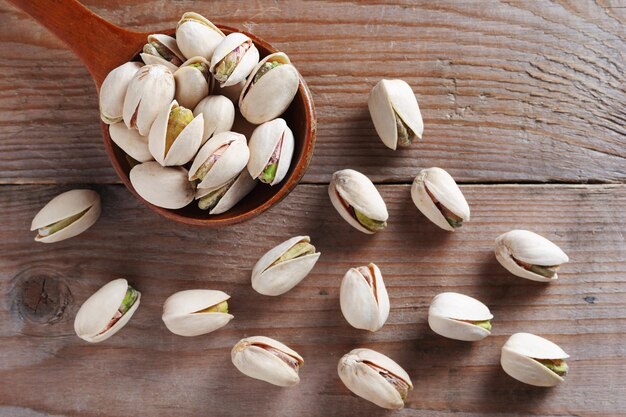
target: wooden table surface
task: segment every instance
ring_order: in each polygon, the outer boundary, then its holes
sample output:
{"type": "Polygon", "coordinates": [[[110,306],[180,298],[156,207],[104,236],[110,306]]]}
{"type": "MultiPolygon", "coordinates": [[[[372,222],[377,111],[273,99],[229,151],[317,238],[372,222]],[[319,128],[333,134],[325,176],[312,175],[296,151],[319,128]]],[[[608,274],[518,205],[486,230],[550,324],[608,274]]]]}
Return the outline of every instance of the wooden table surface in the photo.
{"type": "Polygon", "coordinates": [[[26,15],[0,0],[0,403],[0,416],[328,416],[626,416],[626,4],[623,0],[517,1],[408,1],[397,4],[375,1],[348,2],[89,0],[85,5],[115,24],[134,29],[173,27],[183,11],[195,10],[220,23],[243,28],[267,39],[290,56],[308,82],[317,105],[319,126],[315,157],[301,185],[279,205],[251,222],[220,230],[195,229],[167,222],[142,206],[121,186],[106,157],[100,138],[96,91],[85,69],[66,47],[26,15]],[[352,395],[337,378],[336,365],[343,353],[364,345],[390,355],[410,373],[415,387],[402,411],[388,412],[352,395]],[[393,153],[376,138],[365,103],[370,88],[381,78],[403,78],[413,86],[426,122],[423,141],[393,153]],[[521,331],[540,334],[556,342],[570,354],[571,372],[562,386],[547,390],[524,385],[508,377],[499,366],[499,349],[510,334],[521,331]],[[547,285],[514,278],[495,261],[492,251],[494,237],[513,228],[526,228],[542,234],[561,246],[571,257],[557,282],[547,285]],[[74,336],[73,319],[81,303],[101,285],[117,277],[127,277],[143,294],[140,308],[123,331],[101,344],[91,345],[74,336]],[[29,228],[33,215],[55,194],[81,185],[95,188],[103,198],[103,216],[93,228],[79,237],[52,245],[35,244],[29,228]],[[372,177],[391,211],[388,230],[368,237],[349,227],[332,208],[325,189],[333,171],[353,167],[372,177]],[[296,234],[309,234],[323,255],[313,271],[298,287],[278,298],[260,296],[249,285],[251,267],[266,250],[296,234]],[[182,339],[168,332],[160,319],[163,300],[177,290],[212,287],[230,293],[234,321],[214,334],[182,339]],[[387,324],[375,334],[352,329],[341,315],[338,300],[339,282],[347,268],[375,261],[383,272],[393,307],[387,324]],[[244,377],[230,364],[230,349],[239,338],[258,334],[273,337],[290,345],[306,358],[298,387],[283,389],[244,377]],[[418,212],[409,197],[409,184],[420,169],[432,166],[445,167],[458,181],[472,209],[472,221],[454,234],[439,230],[418,212]],[[479,343],[465,343],[437,337],[425,323],[431,297],[442,291],[457,291],[482,299],[495,314],[493,335],[479,343]]]}

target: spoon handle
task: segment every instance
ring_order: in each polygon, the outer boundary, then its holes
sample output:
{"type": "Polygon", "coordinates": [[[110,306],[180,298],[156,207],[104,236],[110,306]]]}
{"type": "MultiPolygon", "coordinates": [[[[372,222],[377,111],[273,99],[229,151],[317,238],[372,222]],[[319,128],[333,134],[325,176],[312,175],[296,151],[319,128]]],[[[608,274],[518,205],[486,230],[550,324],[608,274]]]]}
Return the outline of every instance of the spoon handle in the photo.
{"type": "Polygon", "coordinates": [[[13,4],[28,14],[63,41],[79,58],[88,70],[99,88],[109,71],[129,60],[138,52],[142,43],[146,41],[146,33],[129,31],[112,24],[91,11],[76,0],[8,0],[13,4]]]}

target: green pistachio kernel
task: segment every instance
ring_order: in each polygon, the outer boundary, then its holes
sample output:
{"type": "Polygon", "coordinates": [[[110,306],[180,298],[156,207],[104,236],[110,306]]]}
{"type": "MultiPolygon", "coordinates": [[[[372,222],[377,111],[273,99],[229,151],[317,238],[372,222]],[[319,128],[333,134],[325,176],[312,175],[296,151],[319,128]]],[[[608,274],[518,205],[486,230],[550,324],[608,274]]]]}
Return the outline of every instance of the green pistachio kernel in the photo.
{"type": "Polygon", "coordinates": [[[43,237],[48,236],[59,231],[59,230],[63,229],[73,223],[85,214],[89,209],[89,207],[83,211],[79,213],[66,218],[46,226],[38,229],[38,236],[43,237]]]}
{"type": "Polygon", "coordinates": [[[191,64],[190,63],[189,67],[195,68],[199,70],[203,75],[206,79],[209,75],[209,66],[203,62],[199,62],[191,64]]]}
{"type": "Polygon", "coordinates": [[[490,320],[487,320],[483,321],[477,321],[471,322],[471,323],[488,331],[491,331],[492,327],[490,320]]]}
{"type": "Polygon", "coordinates": [[[134,304],[138,300],[139,292],[129,285],[126,292],[125,296],[119,308],[122,315],[126,313],[134,304]]]}
{"type": "Polygon", "coordinates": [[[259,178],[261,182],[269,184],[273,181],[276,175],[278,163],[276,162],[267,165],[259,178]]]}
{"type": "Polygon", "coordinates": [[[205,309],[194,312],[194,314],[197,313],[211,313],[215,312],[220,313],[228,313],[228,303],[227,301],[223,301],[215,305],[209,307],[205,309]]]}
{"type": "Polygon", "coordinates": [[[272,69],[278,67],[276,66],[284,65],[280,62],[276,61],[269,61],[264,63],[261,67],[256,73],[253,79],[253,83],[255,83],[264,75],[272,69]]]}
{"type": "Polygon", "coordinates": [[[286,252],[275,261],[269,266],[273,266],[286,261],[301,257],[308,255],[314,254],[316,250],[314,246],[307,242],[299,242],[286,251],[286,252]]]}
{"type": "Polygon", "coordinates": [[[543,365],[560,376],[565,376],[569,370],[568,366],[564,360],[556,359],[555,360],[549,359],[534,359],[543,365]]]}
{"type": "Polygon", "coordinates": [[[252,46],[250,41],[246,41],[237,47],[229,53],[219,62],[215,68],[215,73],[214,75],[216,80],[222,83],[226,81],[230,77],[234,70],[250,47],[252,46]]]}
{"type": "Polygon", "coordinates": [[[192,111],[181,106],[177,106],[172,108],[169,115],[166,133],[166,141],[165,154],[166,156],[176,139],[184,129],[194,118],[192,111]]]}
{"type": "Polygon", "coordinates": [[[368,217],[359,211],[354,209],[355,216],[358,222],[367,229],[374,232],[380,231],[384,229],[387,225],[387,221],[381,221],[372,219],[368,217]]]}
{"type": "Polygon", "coordinates": [[[532,272],[537,274],[548,278],[552,278],[556,275],[558,267],[559,266],[549,266],[531,265],[529,269],[532,272]]]}
{"type": "Polygon", "coordinates": [[[408,126],[405,123],[398,114],[394,112],[397,130],[398,144],[399,146],[404,147],[410,146],[415,137],[415,136],[408,126]]]}
{"type": "Polygon", "coordinates": [[[199,199],[198,203],[198,207],[203,210],[211,210],[218,204],[222,197],[226,194],[230,187],[234,183],[234,179],[223,186],[210,193],[203,197],[199,199]]]}

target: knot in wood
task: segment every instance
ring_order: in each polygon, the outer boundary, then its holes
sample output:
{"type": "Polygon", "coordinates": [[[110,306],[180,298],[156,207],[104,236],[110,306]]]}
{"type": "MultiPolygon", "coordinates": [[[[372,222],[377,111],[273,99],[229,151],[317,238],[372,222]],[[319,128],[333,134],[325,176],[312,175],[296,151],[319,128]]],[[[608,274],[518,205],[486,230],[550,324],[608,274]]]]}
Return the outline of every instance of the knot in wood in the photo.
{"type": "Polygon", "coordinates": [[[18,313],[23,320],[28,322],[40,324],[52,324],[60,321],[63,317],[67,307],[72,301],[72,297],[71,292],[63,277],[58,273],[42,268],[39,267],[26,269],[14,277],[14,284],[10,295],[13,301],[13,311],[18,313]]]}

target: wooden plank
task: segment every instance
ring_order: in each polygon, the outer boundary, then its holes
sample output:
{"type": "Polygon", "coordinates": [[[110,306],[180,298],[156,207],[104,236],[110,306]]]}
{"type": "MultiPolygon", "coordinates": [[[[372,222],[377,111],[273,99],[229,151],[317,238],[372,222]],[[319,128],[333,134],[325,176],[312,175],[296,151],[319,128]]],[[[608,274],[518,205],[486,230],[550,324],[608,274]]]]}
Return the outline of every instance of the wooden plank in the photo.
{"type": "Polygon", "coordinates": [[[194,229],[165,222],[139,204],[121,186],[100,186],[104,209],[102,219],[83,236],[53,245],[36,244],[28,227],[34,214],[47,200],[68,186],[0,186],[0,210],[4,216],[0,232],[0,416],[115,416],[133,413],[152,416],[237,416],[378,415],[378,408],[349,394],[336,376],[336,364],[341,355],[358,346],[370,347],[390,355],[407,369],[415,385],[404,411],[393,413],[399,416],[626,416],[626,346],[626,246],[624,241],[626,185],[564,186],[462,186],[472,209],[472,221],[454,234],[441,231],[421,217],[411,202],[407,185],[380,186],[391,213],[388,230],[371,237],[351,229],[331,208],[324,185],[302,185],[278,206],[254,221],[223,230],[194,229]],[[564,384],[554,389],[531,388],[507,377],[499,367],[499,349],[510,334],[521,331],[539,333],[560,344],[570,355],[571,373],[564,384]],[[104,343],[89,346],[73,334],[73,316],[86,297],[104,283],[122,275],[143,292],[141,307],[125,329],[104,343]],[[551,239],[568,253],[572,261],[563,268],[558,282],[547,285],[514,278],[496,263],[492,251],[494,237],[513,228],[529,228],[551,239]],[[311,275],[289,293],[277,298],[261,296],[250,289],[249,276],[252,265],[268,248],[295,234],[309,234],[322,255],[311,275]],[[282,390],[242,376],[230,363],[229,350],[238,339],[259,333],[287,342],[306,358],[299,386],[282,390]],[[184,338],[170,334],[160,320],[162,301],[174,291],[191,288],[217,288],[232,294],[231,309],[236,318],[226,327],[208,336],[184,338]],[[350,267],[374,261],[382,268],[393,308],[387,323],[377,334],[351,329],[340,314],[337,293],[342,275],[350,267]],[[426,321],[428,303],[441,291],[459,291],[483,300],[495,315],[493,336],[474,344],[446,340],[429,331],[426,321]]]}
{"type": "MultiPolygon", "coordinates": [[[[564,182],[625,181],[626,121],[624,14],[612,2],[538,1],[422,1],[393,5],[383,2],[275,2],[267,0],[252,2],[169,2],[122,0],[111,2],[91,0],[86,4],[111,22],[131,28],[173,27],[179,14],[190,9],[200,11],[218,22],[244,28],[266,39],[291,56],[313,90],[319,117],[318,146],[305,182],[326,182],[333,171],[349,166],[363,171],[377,182],[408,182],[420,167],[444,166],[461,182],[564,182]],[[368,90],[382,77],[405,79],[412,85],[422,107],[426,128],[423,141],[407,150],[391,152],[377,139],[366,106],[368,90]]],[[[1,0],[0,5],[0,123],[0,183],[117,182],[100,143],[95,91],[86,71],[68,50],[32,20],[1,0]]]]}

